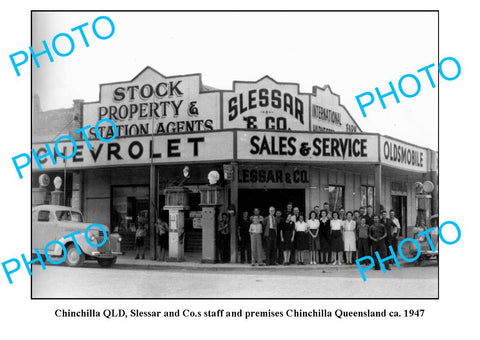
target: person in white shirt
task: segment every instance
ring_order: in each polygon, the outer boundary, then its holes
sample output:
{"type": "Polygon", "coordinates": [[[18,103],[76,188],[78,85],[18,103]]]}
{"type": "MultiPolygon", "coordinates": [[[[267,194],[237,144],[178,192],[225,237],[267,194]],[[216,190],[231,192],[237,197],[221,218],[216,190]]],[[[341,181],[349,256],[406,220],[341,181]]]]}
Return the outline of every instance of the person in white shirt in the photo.
{"type": "Polygon", "coordinates": [[[304,258],[306,258],[306,254],[305,254],[308,249],[308,243],[307,234],[306,234],[308,226],[304,219],[303,214],[299,214],[299,220],[295,224],[295,249],[297,264],[304,265],[304,258]]]}
{"type": "Polygon", "coordinates": [[[346,212],[346,219],[343,223],[343,229],[344,249],[346,253],[346,264],[352,264],[352,256],[355,251],[356,253],[356,222],[352,219],[353,215],[351,211],[346,212]]]}
{"type": "Polygon", "coordinates": [[[262,241],[263,227],[259,220],[259,218],[256,214],[252,219],[252,223],[250,226],[249,231],[251,238],[252,262],[252,266],[259,265],[264,265],[263,260],[263,252],[262,241]]]}
{"type": "Polygon", "coordinates": [[[320,222],[317,217],[316,211],[310,211],[310,217],[307,221],[308,229],[309,248],[310,252],[310,264],[317,264],[318,256],[318,252],[320,248],[319,229],[320,222]]]}
{"type": "Polygon", "coordinates": [[[392,240],[392,244],[391,244],[395,252],[397,252],[398,246],[398,237],[400,233],[401,227],[399,220],[395,216],[395,212],[392,208],[389,212],[390,219],[393,224],[393,227],[391,232],[392,236],[391,235],[392,240]]]}
{"type": "Polygon", "coordinates": [[[339,214],[335,210],[332,214],[332,219],[330,220],[331,232],[331,246],[332,254],[334,261],[333,265],[337,264],[342,264],[341,262],[342,254],[344,246],[343,241],[343,221],[339,219],[339,214]]]}

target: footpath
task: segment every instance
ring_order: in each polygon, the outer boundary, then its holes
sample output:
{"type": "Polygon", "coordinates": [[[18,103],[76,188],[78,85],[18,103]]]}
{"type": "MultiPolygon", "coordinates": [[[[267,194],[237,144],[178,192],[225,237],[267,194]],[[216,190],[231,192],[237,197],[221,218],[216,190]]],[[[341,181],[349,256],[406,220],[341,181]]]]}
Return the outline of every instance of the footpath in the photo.
{"type": "MultiPolygon", "coordinates": [[[[286,265],[281,264],[273,266],[252,266],[246,263],[201,263],[201,254],[197,254],[185,253],[185,261],[180,262],[166,261],[159,261],[153,260],[146,254],[144,259],[135,259],[135,251],[128,251],[123,255],[117,257],[117,261],[113,268],[119,269],[124,268],[128,269],[137,268],[153,270],[157,269],[161,270],[174,269],[180,270],[183,269],[187,270],[210,271],[234,271],[251,270],[286,271],[294,269],[296,270],[323,270],[327,269],[348,270],[352,269],[358,271],[356,264],[350,265],[343,264],[341,265],[323,264],[309,265],[311,264],[299,265],[296,264],[286,265]]],[[[406,262],[400,261],[401,266],[404,266],[406,262]]]]}

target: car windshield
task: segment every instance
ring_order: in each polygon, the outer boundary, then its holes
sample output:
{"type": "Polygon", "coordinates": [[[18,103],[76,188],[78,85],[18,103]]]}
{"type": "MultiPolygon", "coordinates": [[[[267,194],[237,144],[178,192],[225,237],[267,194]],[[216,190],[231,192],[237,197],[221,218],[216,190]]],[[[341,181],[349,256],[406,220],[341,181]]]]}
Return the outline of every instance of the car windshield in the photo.
{"type": "Polygon", "coordinates": [[[60,221],[68,221],[79,222],[83,222],[83,219],[81,214],[77,212],[73,211],[65,210],[59,210],[57,211],[56,212],[56,216],[59,222],[60,221]]]}

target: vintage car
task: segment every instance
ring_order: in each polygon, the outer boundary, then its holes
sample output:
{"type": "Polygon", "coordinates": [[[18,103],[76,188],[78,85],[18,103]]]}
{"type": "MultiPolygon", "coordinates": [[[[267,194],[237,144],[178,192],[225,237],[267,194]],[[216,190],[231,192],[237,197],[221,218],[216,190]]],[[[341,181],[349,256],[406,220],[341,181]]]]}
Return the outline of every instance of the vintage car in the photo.
{"type": "MultiPolygon", "coordinates": [[[[70,207],[54,205],[39,205],[32,208],[32,254],[37,247],[41,254],[45,254],[45,246],[50,242],[56,240],[60,242],[64,245],[67,252],[65,262],[70,266],[81,266],[85,260],[92,259],[96,259],[102,268],[111,266],[116,262],[117,256],[122,254],[120,247],[121,237],[117,234],[111,234],[108,227],[103,225],[102,226],[107,232],[107,240],[101,247],[90,246],[86,240],[87,236],[91,244],[101,244],[104,239],[104,232],[97,226],[92,226],[85,235],[86,228],[92,224],[84,222],[82,214],[79,210],[70,207]],[[81,233],[75,234],[75,238],[81,250],[81,254],[77,251],[72,237],[63,237],[78,231],[81,233]]],[[[64,251],[60,244],[54,243],[48,247],[48,256],[57,262],[56,257],[62,258],[64,251]]]]}
{"type": "MultiPolygon", "coordinates": [[[[420,255],[418,259],[415,263],[415,266],[419,266],[422,261],[435,259],[439,262],[439,257],[438,242],[439,244],[438,213],[430,217],[430,227],[424,226],[416,226],[413,230],[414,234],[414,238],[419,242],[420,246],[420,255]],[[435,228],[432,232],[429,233],[431,241],[436,251],[433,251],[427,239],[426,235],[417,236],[418,234],[430,228],[435,228]]],[[[417,249],[412,248],[411,253],[412,257],[417,255],[417,249]]]]}

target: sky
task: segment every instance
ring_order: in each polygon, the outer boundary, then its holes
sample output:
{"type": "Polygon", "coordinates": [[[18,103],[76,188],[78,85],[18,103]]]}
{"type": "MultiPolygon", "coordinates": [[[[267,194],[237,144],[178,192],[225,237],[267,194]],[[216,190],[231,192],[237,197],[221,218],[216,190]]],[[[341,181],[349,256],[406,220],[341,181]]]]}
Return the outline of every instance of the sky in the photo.
{"type": "MultiPolygon", "coordinates": [[[[76,43],[71,55],[64,57],[54,56],[54,62],[50,63],[46,55],[39,57],[40,67],[32,70],[33,92],[39,94],[42,110],[72,107],[72,99],[98,100],[99,84],[132,79],[148,65],[167,76],[195,73],[201,73],[204,84],[226,90],[231,89],[234,80],[255,81],[267,74],[279,82],[298,82],[302,92],[312,92],[312,86],[330,85],[364,132],[377,132],[438,151],[438,86],[432,88],[425,74],[417,73],[418,69],[433,63],[432,73],[437,86],[438,32],[436,12],[309,12],[229,13],[95,12],[40,12],[33,15],[32,49],[40,51],[44,39],[50,44],[57,33],[69,32],[76,43]],[[389,92],[389,80],[397,88],[400,104],[391,96],[385,98],[386,110],[381,107],[378,96],[374,103],[366,108],[367,117],[363,117],[355,97],[365,92],[375,93],[375,86],[383,93],[389,92]],[[403,97],[398,91],[398,80],[407,73],[417,75],[422,85],[419,94],[413,98],[403,97]],[[92,22],[101,15],[107,15],[115,24],[115,32],[111,38],[104,40],[97,39],[92,32],[92,22]],[[78,31],[71,33],[70,29],[87,22],[84,31],[90,46],[86,48],[78,31]]],[[[96,27],[102,35],[109,32],[107,21],[101,20],[96,27]]],[[[414,82],[408,78],[403,84],[406,92],[415,92],[414,82]]],[[[61,51],[67,51],[69,46],[61,44],[67,39],[60,38],[56,47],[61,51]]]]}

